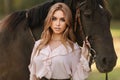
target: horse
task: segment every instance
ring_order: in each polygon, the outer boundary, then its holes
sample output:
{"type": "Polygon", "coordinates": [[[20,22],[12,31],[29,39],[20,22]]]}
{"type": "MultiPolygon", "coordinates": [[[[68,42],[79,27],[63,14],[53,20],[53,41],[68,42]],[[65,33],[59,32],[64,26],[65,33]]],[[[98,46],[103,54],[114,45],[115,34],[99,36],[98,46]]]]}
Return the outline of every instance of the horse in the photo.
{"type": "Polygon", "coordinates": [[[94,59],[98,70],[99,72],[104,73],[112,71],[115,65],[116,65],[117,57],[114,49],[112,35],[111,37],[110,27],[110,23],[111,15],[107,8],[106,7],[104,0],[54,0],[50,1],[47,1],[42,4],[33,7],[29,9],[16,11],[10,14],[1,20],[0,27],[0,80],[28,80],[29,78],[29,73],[28,66],[30,62],[30,58],[33,47],[35,42],[39,39],[41,34],[43,30],[44,22],[46,16],[48,12],[50,7],[54,4],[58,2],[62,2],[68,5],[70,8],[72,12],[73,16],[73,27],[76,38],[79,45],[82,45],[82,41],[83,41],[85,36],[87,36],[92,48],[94,49],[96,57],[94,59]],[[77,10],[79,11],[79,15],[76,17],[77,10]],[[75,23],[76,21],[77,19],[77,23],[75,23]]]}

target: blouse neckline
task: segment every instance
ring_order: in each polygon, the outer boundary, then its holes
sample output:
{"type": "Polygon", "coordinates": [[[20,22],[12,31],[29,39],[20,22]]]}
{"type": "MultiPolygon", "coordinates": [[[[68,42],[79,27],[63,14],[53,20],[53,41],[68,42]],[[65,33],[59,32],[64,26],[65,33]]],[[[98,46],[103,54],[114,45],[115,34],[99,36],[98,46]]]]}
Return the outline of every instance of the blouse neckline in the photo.
{"type": "Polygon", "coordinates": [[[53,52],[57,50],[62,46],[64,45],[62,44],[58,45],[57,47],[52,50],[49,44],[48,43],[48,47],[51,53],[52,52],[53,52]]]}

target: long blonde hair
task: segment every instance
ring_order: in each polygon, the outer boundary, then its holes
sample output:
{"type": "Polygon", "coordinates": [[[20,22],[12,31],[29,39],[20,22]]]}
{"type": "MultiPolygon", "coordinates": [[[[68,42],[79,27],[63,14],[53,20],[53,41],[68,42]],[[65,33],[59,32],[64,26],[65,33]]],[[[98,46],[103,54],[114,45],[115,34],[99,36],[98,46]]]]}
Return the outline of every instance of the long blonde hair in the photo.
{"type": "Polygon", "coordinates": [[[65,15],[65,19],[66,25],[67,26],[65,32],[64,30],[62,42],[66,48],[66,42],[67,40],[70,44],[70,45],[72,48],[73,50],[73,42],[75,42],[75,37],[73,33],[72,24],[72,14],[70,9],[66,4],[62,3],[59,2],[59,3],[54,4],[50,9],[44,23],[44,29],[41,35],[41,41],[37,49],[37,50],[41,50],[44,46],[48,44],[51,39],[52,35],[52,29],[51,31],[50,27],[52,23],[52,19],[53,15],[55,12],[55,11],[59,10],[63,11],[64,15],[65,15]]]}

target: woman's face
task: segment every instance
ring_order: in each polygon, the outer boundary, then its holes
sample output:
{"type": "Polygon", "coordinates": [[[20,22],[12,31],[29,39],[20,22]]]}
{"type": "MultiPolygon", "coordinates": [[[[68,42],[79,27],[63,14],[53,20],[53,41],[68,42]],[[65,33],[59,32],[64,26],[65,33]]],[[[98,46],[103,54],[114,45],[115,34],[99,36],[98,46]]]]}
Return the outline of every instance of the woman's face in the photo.
{"type": "Polygon", "coordinates": [[[53,32],[53,34],[62,34],[66,28],[65,16],[63,12],[64,11],[58,10],[56,11],[55,11],[52,17],[52,21],[51,28],[53,32]]]}

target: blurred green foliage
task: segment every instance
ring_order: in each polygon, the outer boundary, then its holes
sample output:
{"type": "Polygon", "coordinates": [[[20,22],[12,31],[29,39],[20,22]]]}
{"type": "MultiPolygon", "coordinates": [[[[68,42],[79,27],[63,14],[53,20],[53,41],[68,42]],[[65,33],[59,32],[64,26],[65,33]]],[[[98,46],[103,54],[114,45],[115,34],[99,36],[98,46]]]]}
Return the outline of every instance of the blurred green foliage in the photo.
{"type": "Polygon", "coordinates": [[[4,11],[3,5],[4,7],[3,0],[0,0],[0,16],[2,13],[2,11],[4,11]]]}
{"type": "MultiPolygon", "coordinates": [[[[8,14],[14,11],[18,10],[27,9],[39,4],[40,4],[46,1],[47,0],[9,0],[11,1],[10,5],[12,6],[9,13],[8,14]]],[[[5,12],[5,4],[4,6],[5,2],[4,4],[5,1],[4,0],[0,0],[0,19],[6,15],[7,15],[5,12]]]]}
{"type": "Polygon", "coordinates": [[[120,21],[120,0],[109,0],[109,3],[111,11],[112,14],[114,19],[119,19],[120,21]]]}
{"type": "Polygon", "coordinates": [[[47,0],[15,0],[13,1],[14,3],[14,10],[18,9],[22,9],[31,8],[31,7],[41,3],[47,0]]]}

